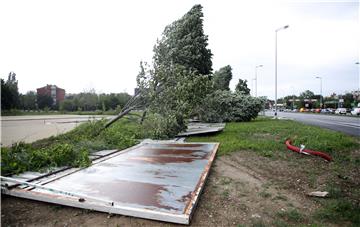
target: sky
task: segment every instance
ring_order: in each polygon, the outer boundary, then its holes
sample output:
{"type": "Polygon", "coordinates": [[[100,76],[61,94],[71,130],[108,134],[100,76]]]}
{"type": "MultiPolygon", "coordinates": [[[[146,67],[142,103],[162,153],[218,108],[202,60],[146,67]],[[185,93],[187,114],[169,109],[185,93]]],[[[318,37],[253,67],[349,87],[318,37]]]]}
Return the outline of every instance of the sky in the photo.
{"type": "Polygon", "coordinates": [[[21,94],[49,84],[54,84],[70,93],[77,93],[94,89],[98,93],[112,93],[127,92],[133,95],[140,61],[152,62],[154,43],[160,38],[165,26],[180,18],[195,4],[203,5],[204,21],[204,31],[209,39],[209,47],[213,54],[213,71],[229,64],[233,69],[233,79],[229,85],[233,90],[239,79],[247,79],[249,89],[255,90],[255,66],[264,65],[257,69],[257,95],[274,99],[275,89],[275,30],[289,24],[289,28],[278,32],[277,46],[278,60],[277,68],[278,96],[296,95],[308,89],[319,95],[321,81],[316,76],[322,77],[322,95],[328,95],[334,92],[338,94],[360,89],[359,74],[359,47],[360,34],[359,13],[359,1],[235,1],[155,0],[151,1],[141,0],[124,1],[116,0],[64,0],[60,1],[38,0],[2,0],[0,6],[0,77],[6,80],[10,71],[15,72],[21,94]]]}

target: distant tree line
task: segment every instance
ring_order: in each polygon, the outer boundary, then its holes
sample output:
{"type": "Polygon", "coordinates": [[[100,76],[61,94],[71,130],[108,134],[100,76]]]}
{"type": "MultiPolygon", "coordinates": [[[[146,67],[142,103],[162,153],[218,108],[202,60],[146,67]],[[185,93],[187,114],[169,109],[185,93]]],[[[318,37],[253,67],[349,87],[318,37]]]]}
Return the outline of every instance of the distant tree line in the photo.
{"type": "Polygon", "coordinates": [[[10,72],[8,76],[8,78],[6,82],[2,79],[1,80],[1,109],[3,110],[16,109],[20,106],[20,102],[18,88],[18,83],[16,79],[16,75],[14,72],[10,72]]]}
{"type": "Polygon", "coordinates": [[[348,92],[343,95],[338,95],[334,93],[329,96],[324,97],[324,96],[317,95],[313,92],[309,90],[305,90],[307,91],[302,92],[298,95],[289,95],[282,98],[278,99],[278,103],[284,103],[284,108],[288,109],[301,108],[307,108],[311,109],[316,108],[321,108],[321,98],[323,104],[322,108],[336,108],[340,107],[347,108],[351,108],[356,107],[360,100],[360,97],[358,93],[351,94],[353,93],[348,92]],[[342,98],[343,102],[339,102],[342,98]]]}
{"type": "Polygon", "coordinates": [[[59,110],[64,111],[92,111],[99,110],[103,111],[114,110],[118,110],[124,107],[125,104],[129,101],[132,96],[127,93],[96,94],[95,92],[83,92],[83,93],[67,95],[66,99],[60,103],[59,110]]]}
{"type": "Polygon", "coordinates": [[[130,100],[131,96],[127,93],[96,94],[94,90],[77,94],[70,94],[65,97],[65,100],[55,105],[51,96],[38,94],[34,91],[30,91],[25,94],[20,94],[18,90],[18,82],[16,79],[16,75],[14,72],[10,72],[7,80],[1,79],[1,111],[20,110],[49,110],[72,111],[93,111],[97,110],[106,111],[120,109],[130,100]]]}

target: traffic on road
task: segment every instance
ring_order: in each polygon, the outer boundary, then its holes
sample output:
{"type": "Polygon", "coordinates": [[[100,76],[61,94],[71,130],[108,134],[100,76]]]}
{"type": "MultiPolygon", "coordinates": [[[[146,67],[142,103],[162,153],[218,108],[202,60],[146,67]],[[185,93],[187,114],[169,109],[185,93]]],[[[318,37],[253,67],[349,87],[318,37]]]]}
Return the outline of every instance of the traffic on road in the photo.
{"type": "MultiPolygon", "coordinates": [[[[356,108],[351,109],[347,108],[339,108],[335,109],[333,108],[329,108],[319,109],[321,108],[311,109],[304,108],[296,109],[279,109],[276,111],[281,112],[292,112],[311,113],[315,113],[330,114],[349,115],[356,116],[360,116],[360,107],[358,107],[356,108]]],[[[275,111],[274,109],[271,111],[275,111]]]]}
{"type": "MultiPolygon", "coordinates": [[[[352,113],[340,114],[342,113],[334,114],[325,114],[306,112],[300,113],[302,112],[296,112],[278,111],[277,114],[278,117],[298,121],[307,124],[314,125],[325,128],[337,131],[343,132],[343,133],[355,136],[360,136],[360,117],[350,117],[352,113]]],[[[269,110],[265,112],[265,116],[274,116],[276,112],[269,110]]]]}

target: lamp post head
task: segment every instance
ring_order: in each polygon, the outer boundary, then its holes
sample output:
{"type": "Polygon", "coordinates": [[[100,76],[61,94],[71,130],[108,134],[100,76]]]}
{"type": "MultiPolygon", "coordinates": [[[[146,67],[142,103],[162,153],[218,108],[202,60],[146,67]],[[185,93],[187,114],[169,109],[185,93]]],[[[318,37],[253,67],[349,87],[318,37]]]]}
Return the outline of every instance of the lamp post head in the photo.
{"type": "Polygon", "coordinates": [[[281,27],[275,30],[275,32],[277,32],[281,30],[286,29],[290,26],[288,25],[281,27]]]}
{"type": "Polygon", "coordinates": [[[319,76],[316,76],[317,79],[323,79],[319,76]]]}
{"type": "Polygon", "coordinates": [[[257,65],[256,68],[263,67],[263,65],[257,65]]]}

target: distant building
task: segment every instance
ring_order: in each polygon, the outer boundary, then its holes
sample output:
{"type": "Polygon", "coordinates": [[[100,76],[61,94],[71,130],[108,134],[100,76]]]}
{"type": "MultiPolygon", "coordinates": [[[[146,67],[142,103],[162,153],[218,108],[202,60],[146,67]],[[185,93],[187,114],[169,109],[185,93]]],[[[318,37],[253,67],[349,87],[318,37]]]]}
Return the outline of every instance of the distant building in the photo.
{"type": "Polygon", "coordinates": [[[56,86],[57,85],[46,85],[46,86],[39,88],[37,88],[37,94],[42,95],[48,95],[52,97],[53,99],[53,105],[59,104],[60,102],[64,100],[65,96],[65,90],[56,86]]]}

